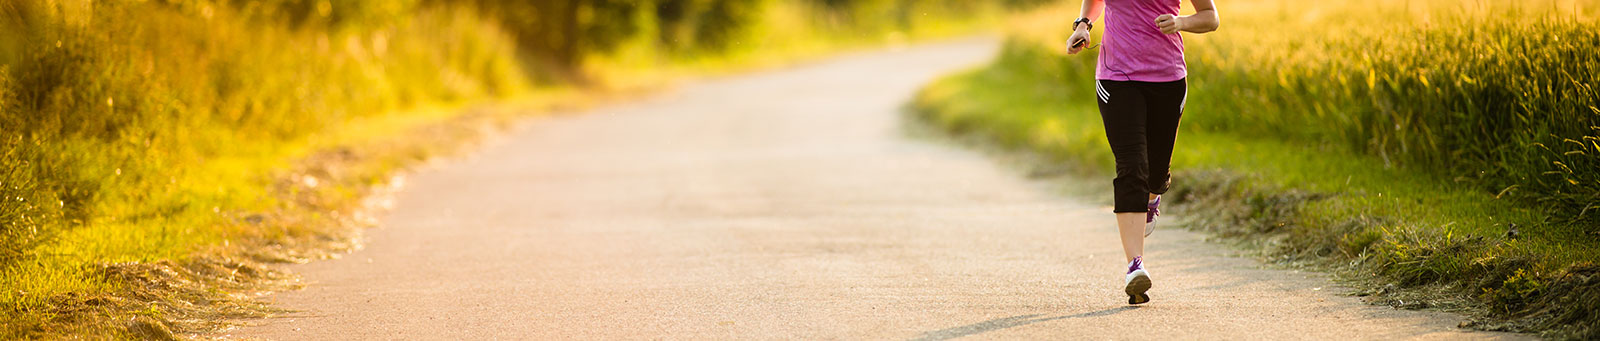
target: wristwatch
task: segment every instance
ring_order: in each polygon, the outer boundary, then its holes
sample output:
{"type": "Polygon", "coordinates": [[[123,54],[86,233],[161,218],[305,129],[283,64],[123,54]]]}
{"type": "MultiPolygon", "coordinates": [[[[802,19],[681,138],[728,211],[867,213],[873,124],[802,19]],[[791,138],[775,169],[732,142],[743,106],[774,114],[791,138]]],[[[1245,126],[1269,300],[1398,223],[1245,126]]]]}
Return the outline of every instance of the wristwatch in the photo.
{"type": "Polygon", "coordinates": [[[1093,26],[1091,21],[1087,18],[1081,18],[1081,17],[1074,21],[1072,26],[1073,30],[1077,30],[1076,29],[1080,23],[1083,24],[1088,25],[1087,29],[1092,31],[1093,26]]]}

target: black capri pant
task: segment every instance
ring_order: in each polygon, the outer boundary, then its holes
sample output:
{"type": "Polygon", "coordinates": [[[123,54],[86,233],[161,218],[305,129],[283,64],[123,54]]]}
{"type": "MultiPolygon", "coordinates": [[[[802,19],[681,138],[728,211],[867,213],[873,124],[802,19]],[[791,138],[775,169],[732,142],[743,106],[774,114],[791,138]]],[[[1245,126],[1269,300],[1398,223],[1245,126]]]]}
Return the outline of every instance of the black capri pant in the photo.
{"type": "Polygon", "coordinates": [[[1096,85],[1099,108],[1116,165],[1116,176],[1113,181],[1116,213],[1147,212],[1148,195],[1165,193],[1170,185],[1170,163],[1178,127],[1186,100],[1186,79],[1167,82],[1149,82],[1098,80],[1096,85]]]}

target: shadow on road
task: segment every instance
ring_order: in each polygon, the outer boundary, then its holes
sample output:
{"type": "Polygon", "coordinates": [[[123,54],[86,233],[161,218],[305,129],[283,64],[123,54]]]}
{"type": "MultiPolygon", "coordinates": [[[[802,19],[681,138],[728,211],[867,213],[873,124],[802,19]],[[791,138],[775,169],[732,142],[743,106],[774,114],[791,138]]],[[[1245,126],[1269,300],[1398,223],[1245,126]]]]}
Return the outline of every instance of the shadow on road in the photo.
{"type": "Polygon", "coordinates": [[[920,341],[926,341],[947,340],[1004,329],[1043,322],[1067,319],[1106,316],[1115,314],[1125,311],[1139,309],[1139,306],[1124,306],[1115,308],[1069,315],[1049,317],[1039,317],[1045,314],[1038,314],[1022,315],[991,320],[967,325],[928,332],[911,340],[920,341]]]}

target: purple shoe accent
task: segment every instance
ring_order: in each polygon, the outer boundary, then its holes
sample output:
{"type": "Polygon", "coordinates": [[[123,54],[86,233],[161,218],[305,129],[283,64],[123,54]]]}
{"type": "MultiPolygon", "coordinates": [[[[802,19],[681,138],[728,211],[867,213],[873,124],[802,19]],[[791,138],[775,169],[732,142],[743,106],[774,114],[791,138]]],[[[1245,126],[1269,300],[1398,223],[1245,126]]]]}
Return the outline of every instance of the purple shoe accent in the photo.
{"type": "Polygon", "coordinates": [[[1136,256],[1130,264],[1128,268],[1128,273],[1131,273],[1137,270],[1142,269],[1142,256],[1136,256]]]}
{"type": "Polygon", "coordinates": [[[1156,217],[1160,215],[1158,207],[1160,206],[1161,196],[1158,195],[1154,201],[1148,204],[1147,217],[1147,224],[1153,222],[1156,217]]]}

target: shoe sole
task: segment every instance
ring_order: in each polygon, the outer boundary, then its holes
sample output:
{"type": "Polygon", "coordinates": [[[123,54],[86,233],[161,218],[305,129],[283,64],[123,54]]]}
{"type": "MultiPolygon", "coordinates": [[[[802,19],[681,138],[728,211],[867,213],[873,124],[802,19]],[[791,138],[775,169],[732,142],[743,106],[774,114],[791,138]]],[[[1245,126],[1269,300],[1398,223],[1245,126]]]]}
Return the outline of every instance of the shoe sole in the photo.
{"type": "Polygon", "coordinates": [[[1125,289],[1126,292],[1129,296],[1129,304],[1134,304],[1132,305],[1147,303],[1150,299],[1146,293],[1151,287],[1151,282],[1148,276],[1141,276],[1136,277],[1128,283],[1125,289]]]}

